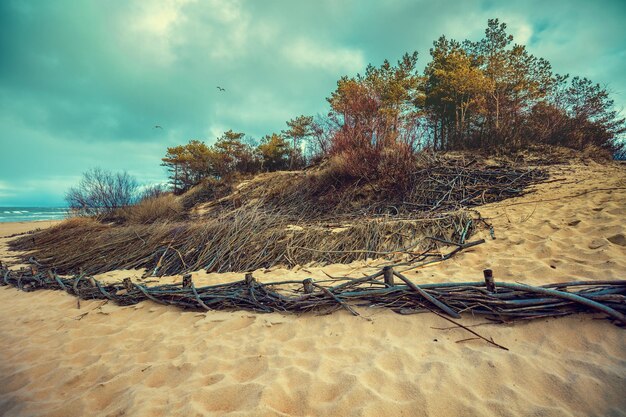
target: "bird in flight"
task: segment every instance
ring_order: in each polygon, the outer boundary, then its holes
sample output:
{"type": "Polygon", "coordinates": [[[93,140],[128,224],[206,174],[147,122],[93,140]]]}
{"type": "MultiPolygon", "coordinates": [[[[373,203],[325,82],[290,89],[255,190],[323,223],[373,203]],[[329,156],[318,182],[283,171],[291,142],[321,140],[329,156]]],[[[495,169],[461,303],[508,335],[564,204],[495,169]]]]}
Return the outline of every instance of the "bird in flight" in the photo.
{"type": "Polygon", "coordinates": [[[157,129],[157,128],[161,129],[163,128],[159,125],[155,125],[154,128],[157,129]]]}
{"type": "Polygon", "coordinates": [[[226,91],[225,89],[219,86],[217,86],[217,89],[223,92],[226,91]]]}

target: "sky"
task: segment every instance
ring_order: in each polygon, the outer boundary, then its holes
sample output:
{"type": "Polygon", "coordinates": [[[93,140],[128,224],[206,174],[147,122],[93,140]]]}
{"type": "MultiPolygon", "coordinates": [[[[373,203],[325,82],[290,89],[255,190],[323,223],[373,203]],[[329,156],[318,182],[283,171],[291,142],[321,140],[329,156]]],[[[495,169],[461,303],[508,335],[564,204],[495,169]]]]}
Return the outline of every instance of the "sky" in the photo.
{"type": "Polygon", "coordinates": [[[553,0],[512,1],[478,0],[451,1],[381,0],[250,0],[246,1],[188,0],[1,0],[0,5],[0,206],[62,206],[65,192],[89,168],[100,167],[114,171],[127,171],[146,184],[166,181],[166,173],[160,162],[168,147],[197,139],[211,143],[225,130],[232,129],[256,138],[286,129],[285,121],[300,115],[324,114],[328,109],[326,100],[341,76],[363,72],[368,63],[379,65],[386,59],[395,62],[405,52],[419,51],[419,68],[428,62],[430,45],[441,35],[460,40],[482,38],[489,17],[507,23],[509,32],[534,55],[548,59],[556,72],[584,76],[609,88],[619,110],[626,108],[626,1],[553,0]]]}

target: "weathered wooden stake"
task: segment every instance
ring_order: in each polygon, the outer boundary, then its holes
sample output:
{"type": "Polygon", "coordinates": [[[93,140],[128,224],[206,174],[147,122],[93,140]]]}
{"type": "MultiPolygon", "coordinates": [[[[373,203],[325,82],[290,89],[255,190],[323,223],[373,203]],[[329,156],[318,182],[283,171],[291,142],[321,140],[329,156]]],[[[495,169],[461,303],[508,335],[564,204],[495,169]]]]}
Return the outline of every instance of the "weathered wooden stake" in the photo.
{"type": "Polygon", "coordinates": [[[485,283],[488,290],[488,291],[492,292],[496,292],[496,288],[492,270],[490,269],[486,269],[483,271],[484,275],[485,283]]]}
{"type": "Polygon", "coordinates": [[[132,282],[130,278],[124,278],[123,280],[123,284],[125,288],[128,292],[130,292],[134,290],[134,287],[132,282]]]}
{"type": "Polygon", "coordinates": [[[393,267],[389,266],[385,266],[384,268],[383,266],[383,272],[385,285],[389,287],[393,287],[394,285],[394,278],[393,267]]]}
{"type": "Polygon", "coordinates": [[[247,286],[251,286],[256,281],[252,274],[253,273],[246,273],[245,276],[245,282],[247,286]]]}
{"type": "Polygon", "coordinates": [[[304,291],[306,295],[307,294],[313,293],[314,289],[312,278],[308,278],[303,280],[304,291]]]}
{"type": "Polygon", "coordinates": [[[30,265],[30,269],[31,273],[33,276],[37,274],[38,272],[38,267],[35,265],[30,265]]]}
{"type": "Polygon", "coordinates": [[[192,278],[191,274],[187,274],[183,276],[182,284],[183,288],[191,288],[192,284],[192,278]]]}

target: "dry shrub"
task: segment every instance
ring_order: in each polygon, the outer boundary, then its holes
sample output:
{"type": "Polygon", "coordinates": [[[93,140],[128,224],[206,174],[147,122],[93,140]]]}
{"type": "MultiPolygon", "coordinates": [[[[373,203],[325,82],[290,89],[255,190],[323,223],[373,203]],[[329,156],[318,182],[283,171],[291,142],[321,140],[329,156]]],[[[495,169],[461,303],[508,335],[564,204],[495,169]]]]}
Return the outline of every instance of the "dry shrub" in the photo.
{"type": "Polygon", "coordinates": [[[78,216],[80,217],[72,217],[65,220],[60,223],[53,226],[47,229],[51,233],[48,233],[52,236],[54,236],[58,230],[63,230],[70,233],[73,233],[77,231],[94,230],[101,230],[107,227],[94,218],[86,217],[78,216]]]}
{"type": "Polygon", "coordinates": [[[613,159],[613,153],[611,150],[595,145],[587,145],[583,150],[583,157],[591,159],[598,162],[605,162],[609,161],[613,159]]]}
{"type": "Polygon", "coordinates": [[[231,189],[231,184],[216,179],[206,178],[200,183],[181,196],[181,202],[183,210],[188,210],[201,203],[217,199],[227,194],[231,189]]]}
{"type": "Polygon", "coordinates": [[[160,221],[162,222],[180,220],[183,216],[183,207],[179,199],[172,194],[165,194],[163,195],[144,199],[135,205],[122,209],[117,212],[116,220],[123,222],[138,224],[148,224],[160,221]]]}
{"type": "Polygon", "coordinates": [[[372,219],[344,224],[340,233],[333,227],[313,226],[289,223],[284,215],[247,208],[233,211],[220,217],[199,222],[187,222],[117,225],[104,225],[95,221],[75,222],[71,220],[29,236],[16,239],[10,243],[12,248],[18,250],[33,250],[24,257],[34,256],[46,266],[55,267],[61,274],[77,273],[81,267],[86,273],[95,274],[117,269],[146,268],[153,273],[158,264],[157,275],[174,274],[202,269],[219,272],[234,271],[247,271],[277,265],[295,266],[313,262],[338,262],[345,263],[360,259],[379,258],[386,254],[392,257],[398,252],[415,247],[429,247],[433,243],[424,236],[433,236],[458,241],[463,230],[467,227],[469,217],[465,212],[430,218],[407,220],[372,219]]]}
{"type": "Polygon", "coordinates": [[[343,210],[361,209],[360,205],[368,205],[372,201],[382,198],[401,199],[411,188],[413,174],[416,168],[416,156],[407,144],[399,143],[383,148],[378,152],[369,154],[371,164],[365,168],[366,162],[358,153],[345,152],[332,156],[323,168],[312,175],[308,176],[305,183],[292,187],[301,190],[299,194],[306,193],[304,199],[313,200],[317,203],[324,205],[332,211],[343,210]]]}
{"type": "Polygon", "coordinates": [[[378,162],[377,171],[377,176],[380,187],[388,192],[394,192],[402,197],[409,192],[413,182],[413,174],[416,168],[417,162],[415,153],[408,144],[401,143],[397,143],[392,146],[387,147],[382,151],[378,162]]]}
{"type": "Polygon", "coordinates": [[[314,194],[318,195],[328,191],[335,191],[340,189],[347,184],[354,181],[359,178],[354,176],[354,172],[351,168],[351,162],[345,154],[332,156],[323,167],[312,175],[307,177],[308,181],[307,188],[314,194]]]}
{"type": "Polygon", "coordinates": [[[364,125],[346,126],[336,132],[332,139],[331,157],[334,163],[330,168],[335,178],[342,178],[345,182],[352,181],[363,181],[374,183],[379,187],[388,191],[404,195],[410,187],[410,179],[416,164],[416,154],[413,137],[402,133],[388,131],[385,123],[379,121],[371,126],[368,124],[364,125]]]}
{"type": "Polygon", "coordinates": [[[338,131],[333,139],[333,146],[331,154],[335,159],[341,163],[341,170],[348,178],[365,179],[369,180],[374,178],[376,173],[381,151],[381,147],[374,146],[369,143],[358,135],[345,130],[338,131]]]}
{"type": "Polygon", "coordinates": [[[108,217],[121,208],[128,207],[136,201],[136,197],[139,186],[137,180],[126,172],[120,172],[116,173],[98,168],[94,168],[85,172],[78,185],[69,189],[66,194],[65,199],[69,207],[76,215],[87,216],[95,216],[108,217]]]}

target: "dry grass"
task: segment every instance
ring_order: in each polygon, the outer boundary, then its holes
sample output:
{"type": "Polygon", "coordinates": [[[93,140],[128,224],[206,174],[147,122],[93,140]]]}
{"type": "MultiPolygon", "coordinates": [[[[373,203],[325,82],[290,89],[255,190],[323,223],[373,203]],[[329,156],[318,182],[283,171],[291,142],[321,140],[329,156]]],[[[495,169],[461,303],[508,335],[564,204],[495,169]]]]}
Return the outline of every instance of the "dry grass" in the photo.
{"type": "Polygon", "coordinates": [[[163,195],[144,199],[135,205],[126,207],[122,209],[117,210],[112,216],[115,220],[123,223],[142,224],[148,224],[156,222],[171,221],[181,220],[184,216],[183,211],[183,206],[179,198],[171,194],[165,194],[163,195]]]}
{"type": "MultiPolygon", "coordinates": [[[[195,218],[212,218],[225,211],[247,206],[259,206],[266,210],[275,211],[292,219],[305,218],[309,221],[328,221],[366,216],[370,217],[383,215],[400,216],[405,218],[422,217],[424,213],[449,212],[521,195],[529,185],[544,180],[547,176],[543,171],[530,168],[526,165],[503,160],[478,161],[460,153],[441,156],[423,153],[417,158],[411,171],[405,172],[403,183],[391,182],[389,177],[372,180],[355,178],[346,170],[345,161],[340,157],[332,158],[322,165],[309,170],[263,174],[239,184],[233,192],[221,198],[197,205],[190,214],[195,218]]],[[[393,175],[397,177],[401,174],[397,172],[393,175]]]]}
{"type": "Polygon", "coordinates": [[[187,211],[191,209],[199,203],[214,200],[229,194],[231,191],[231,185],[225,181],[222,181],[214,179],[204,179],[201,183],[192,188],[180,197],[183,209],[187,211]]]}
{"type": "Polygon", "coordinates": [[[340,161],[334,160],[322,166],[303,171],[267,173],[241,182],[222,198],[218,197],[226,190],[219,184],[206,184],[181,197],[169,195],[147,200],[123,212],[122,224],[106,225],[90,219],[76,219],[12,242],[13,249],[30,250],[39,261],[64,273],[72,273],[83,267],[89,274],[119,269],[147,268],[152,274],[172,274],[203,269],[210,271],[246,271],[278,265],[292,266],[312,263],[343,263],[370,258],[412,256],[413,251],[432,248],[433,242],[425,237],[435,237],[458,243],[472,235],[470,216],[465,208],[523,194],[527,186],[547,178],[544,172],[524,167],[514,168],[508,165],[490,165],[462,157],[441,157],[423,155],[408,174],[409,192],[398,193],[393,186],[383,181],[367,181],[346,177],[340,161]],[[189,214],[184,208],[209,195],[212,201],[197,205],[189,214]]]}
{"type": "Polygon", "coordinates": [[[75,273],[82,267],[85,272],[94,274],[117,269],[145,268],[158,275],[205,269],[209,271],[245,271],[282,264],[289,267],[315,262],[326,263],[345,263],[360,259],[387,257],[396,258],[416,250],[432,247],[433,243],[425,236],[434,236],[458,242],[470,218],[467,212],[409,221],[405,220],[376,219],[362,220],[353,224],[311,225],[290,223],[286,217],[275,213],[247,208],[236,210],[213,220],[201,222],[182,222],[126,225],[122,226],[106,225],[87,219],[73,219],[41,232],[11,242],[13,249],[32,251],[25,257],[34,256],[45,265],[56,268],[61,273],[75,273]]]}

